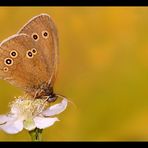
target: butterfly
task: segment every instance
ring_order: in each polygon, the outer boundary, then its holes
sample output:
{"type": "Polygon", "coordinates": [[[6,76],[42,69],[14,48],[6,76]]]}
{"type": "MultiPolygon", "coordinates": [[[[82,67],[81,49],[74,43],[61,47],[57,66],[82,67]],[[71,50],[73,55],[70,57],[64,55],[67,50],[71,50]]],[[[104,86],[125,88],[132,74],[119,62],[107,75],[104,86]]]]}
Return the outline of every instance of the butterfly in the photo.
{"type": "Polygon", "coordinates": [[[54,83],[56,79],[58,69],[59,57],[59,41],[58,36],[57,29],[51,17],[47,14],[41,14],[34,17],[30,20],[15,34],[6,39],[0,43],[0,79],[6,80],[11,84],[20,88],[28,95],[35,99],[39,98],[48,97],[49,102],[55,101],[57,97],[53,90],[54,83]]]}

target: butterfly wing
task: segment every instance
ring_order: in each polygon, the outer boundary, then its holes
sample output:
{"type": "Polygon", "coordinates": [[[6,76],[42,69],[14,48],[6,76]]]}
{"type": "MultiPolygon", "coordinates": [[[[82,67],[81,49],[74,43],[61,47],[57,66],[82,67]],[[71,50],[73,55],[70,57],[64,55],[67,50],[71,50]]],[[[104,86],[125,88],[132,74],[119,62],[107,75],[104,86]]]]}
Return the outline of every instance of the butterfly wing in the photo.
{"type": "Polygon", "coordinates": [[[0,77],[5,80],[16,86],[20,87],[30,94],[32,93],[34,95],[36,91],[40,86],[43,83],[48,83],[48,81],[51,76],[52,72],[49,68],[46,59],[45,61],[45,56],[41,50],[41,46],[38,45],[32,38],[25,34],[17,34],[7,39],[0,44],[0,77]]]}
{"type": "Polygon", "coordinates": [[[56,78],[57,73],[58,59],[59,58],[58,53],[58,39],[57,30],[54,23],[49,15],[45,14],[41,14],[37,16],[36,16],[29,21],[28,22],[28,23],[23,26],[18,33],[19,34],[23,33],[28,35],[30,37],[35,41],[35,45],[37,45],[44,58],[46,65],[48,68],[51,74],[51,75],[49,78],[49,82],[48,82],[52,87],[56,78]]]}

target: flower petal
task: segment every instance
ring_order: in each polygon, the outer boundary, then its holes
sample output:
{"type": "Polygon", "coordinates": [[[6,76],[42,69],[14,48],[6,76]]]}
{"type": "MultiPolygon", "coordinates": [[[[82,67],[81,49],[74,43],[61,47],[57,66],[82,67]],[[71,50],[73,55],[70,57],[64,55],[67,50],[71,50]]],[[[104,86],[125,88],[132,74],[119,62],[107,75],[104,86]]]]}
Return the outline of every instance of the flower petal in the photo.
{"type": "Polygon", "coordinates": [[[51,118],[41,117],[38,116],[34,118],[34,121],[37,128],[42,129],[46,128],[53,125],[56,121],[59,121],[58,118],[54,117],[55,118],[51,118]]]}
{"type": "Polygon", "coordinates": [[[43,114],[41,115],[48,116],[52,116],[58,114],[62,112],[66,109],[68,101],[66,100],[68,99],[63,99],[61,103],[56,104],[50,107],[41,113],[43,114]]]}
{"type": "Polygon", "coordinates": [[[4,124],[9,121],[14,119],[16,117],[10,114],[7,115],[0,115],[0,125],[4,124]]]}
{"type": "Polygon", "coordinates": [[[23,121],[21,120],[15,120],[17,119],[12,116],[8,117],[9,116],[4,116],[4,114],[2,118],[2,116],[0,117],[2,122],[2,119],[4,121],[6,122],[3,122],[4,123],[0,125],[0,129],[6,132],[7,133],[11,134],[15,134],[19,132],[23,129],[23,121]]]}

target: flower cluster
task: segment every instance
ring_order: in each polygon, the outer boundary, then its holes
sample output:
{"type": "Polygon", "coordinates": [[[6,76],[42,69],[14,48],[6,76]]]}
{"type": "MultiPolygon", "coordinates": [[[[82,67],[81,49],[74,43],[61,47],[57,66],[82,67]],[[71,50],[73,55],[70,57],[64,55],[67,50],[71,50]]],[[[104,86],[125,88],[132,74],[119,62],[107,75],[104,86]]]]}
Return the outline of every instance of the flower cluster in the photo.
{"type": "Polygon", "coordinates": [[[10,134],[15,134],[23,130],[23,128],[24,128],[30,131],[36,128],[43,129],[53,125],[56,121],[58,121],[60,120],[56,117],[52,117],[62,112],[66,109],[68,100],[65,98],[59,103],[49,106],[48,102],[44,100],[40,99],[30,100],[32,99],[25,99],[21,97],[12,102],[13,103],[9,106],[11,107],[10,113],[9,113],[6,115],[0,115],[0,129],[10,134]]]}

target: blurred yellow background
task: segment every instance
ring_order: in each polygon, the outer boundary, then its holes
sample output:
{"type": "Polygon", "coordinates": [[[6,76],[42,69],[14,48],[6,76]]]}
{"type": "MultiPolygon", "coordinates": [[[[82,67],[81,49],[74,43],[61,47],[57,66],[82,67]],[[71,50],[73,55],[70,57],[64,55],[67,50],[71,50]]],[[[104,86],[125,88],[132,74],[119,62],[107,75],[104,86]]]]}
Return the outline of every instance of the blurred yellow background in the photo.
{"type": "MultiPolygon", "coordinates": [[[[76,108],[70,103],[66,111],[59,115],[60,122],[55,123],[55,125],[43,131],[43,141],[84,141],[129,140],[144,140],[148,141],[148,7],[65,7],[0,7],[0,41],[14,34],[32,17],[41,13],[48,13],[53,19],[59,31],[60,47],[60,61],[58,77],[55,84],[55,91],[60,94],[67,96],[70,100],[76,104],[77,108],[76,108]]],[[[18,96],[23,94],[22,90],[15,87],[0,79],[0,114],[3,114],[9,111],[8,103],[14,100],[14,96],[18,96]]],[[[27,131],[23,130],[21,133],[14,135],[9,135],[1,131],[0,132],[0,141],[30,141],[30,137],[27,131]]]]}

